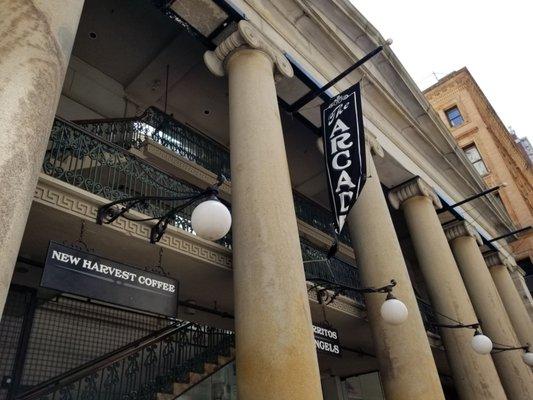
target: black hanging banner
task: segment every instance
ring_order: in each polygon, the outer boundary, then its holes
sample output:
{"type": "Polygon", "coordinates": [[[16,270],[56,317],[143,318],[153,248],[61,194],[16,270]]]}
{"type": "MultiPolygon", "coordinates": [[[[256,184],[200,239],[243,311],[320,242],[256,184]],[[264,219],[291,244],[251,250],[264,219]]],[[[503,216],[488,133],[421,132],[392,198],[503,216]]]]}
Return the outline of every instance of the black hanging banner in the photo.
{"type": "Polygon", "coordinates": [[[324,148],[331,205],[335,215],[335,222],[337,233],[341,232],[347,215],[359,196],[366,180],[366,164],[365,143],[361,102],[360,84],[357,83],[321,106],[324,148]]]}
{"type": "Polygon", "coordinates": [[[83,251],[51,241],[49,245],[47,256],[41,281],[41,286],[65,292],[132,308],[164,315],[175,317],[177,312],[178,294],[178,283],[174,279],[149,272],[83,251]]]}

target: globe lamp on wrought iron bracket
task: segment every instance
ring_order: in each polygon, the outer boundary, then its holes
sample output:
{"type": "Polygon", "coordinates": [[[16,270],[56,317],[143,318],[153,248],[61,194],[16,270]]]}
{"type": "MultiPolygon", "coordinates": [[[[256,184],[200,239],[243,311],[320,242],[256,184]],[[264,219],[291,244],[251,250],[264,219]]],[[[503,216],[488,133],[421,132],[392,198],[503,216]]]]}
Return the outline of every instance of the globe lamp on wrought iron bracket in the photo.
{"type": "Polygon", "coordinates": [[[311,278],[310,281],[315,284],[308,290],[316,290],[318,303],[327,305],[333,302],[340,295],[350,291],[361,293],[386,293],[387,295],[385,300],[381,307],[381,315],[385,322],[395,325],[398,325],[406,321],[408,316],[408,310],[404,303],[397,299],[392,293],[393,289],[397,284],[396,280],[391,280],[389,284],[381,287],[371,287],[359,288],[336,283],[330,281],[322,278],[311,278]]]}
{"type": "Polygon", "coordinates": [[[120,217],[139,222],[157,220],[156,224],[152,226],[150,234],[150,243],[155,244],[162,238],[169,223],[174,221],[179,212],[203,199],[192,212],[191,223],[193,230],[199,237],[209,240],[218,240],[225,236],[231,228],[231,215],[228,209],[218,198],[220,186],[227,180],[224,176],[219,175],[217,182],[199,193],[176,196],[138,196],[121,199],[102,205],[98,210],[96,220],[97,224],[111,224],[120,217]],[[173,207],[163,215],[145,218],[134,218],[127,214],[133,209],[142,210],[148,209],[152,201],[160,201],[179,202],[179,204],[173,207]]]}

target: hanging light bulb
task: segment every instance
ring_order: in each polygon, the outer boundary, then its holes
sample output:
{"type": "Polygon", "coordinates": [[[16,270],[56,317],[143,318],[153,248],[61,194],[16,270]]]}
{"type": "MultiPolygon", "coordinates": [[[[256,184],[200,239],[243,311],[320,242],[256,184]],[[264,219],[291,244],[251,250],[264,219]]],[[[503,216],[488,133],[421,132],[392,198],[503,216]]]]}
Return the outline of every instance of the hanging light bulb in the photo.
{"type": "Polygon", "coordinates": [[[472,347],[475,352],[483,355],[490,354],[493,348],[493,344],[490,338],[484,335],[477,330],[476,330],[472,339],[471,344],[472,347]]]}
{"type": "Polygon", "coordinates": [[[522,356],[522,358],[525,364],[526,364],[533,367],[533,352],[530,352],[528,349],[522,356]]]}
{"type": "Polygon", "coordinates": [[[230,230],[232,221],[231,214],[227,207],[214,196],[209,199],[201,203],[193,210],[191,218],[191,225],[196,234],[200,237],[207,240],[218,240],[225,236],[230,230]]]}
{"type": "Polygon", "coordinates": [[[385,301],[382,305],[380,311],[382,317],[384,321],[390,324],[395,325],[399,325],[406,321],[408,317],[408,310],[405,304],[396,298],[389,292],[385,301]]]}

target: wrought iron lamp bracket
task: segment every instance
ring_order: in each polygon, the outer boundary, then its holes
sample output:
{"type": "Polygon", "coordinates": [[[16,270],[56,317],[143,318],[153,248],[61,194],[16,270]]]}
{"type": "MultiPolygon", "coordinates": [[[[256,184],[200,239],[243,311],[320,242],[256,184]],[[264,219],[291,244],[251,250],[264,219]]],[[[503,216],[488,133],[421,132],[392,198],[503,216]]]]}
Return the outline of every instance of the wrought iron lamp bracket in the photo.
{"type": "Polygon", "coordinates": [[[315,284],[308,290],[310,291],[315,290],[317,294],[317,299],[320,305],[321,304],[329,305],[340,295],[348,291],[352,291],[360,293],[387,293],[387,299],[395,298],[392,294],[392,290],[397,284],[396,280],[391,280],[389,284],[381,287],[371,287],[359,288],[335,283],[325,279],[319,278],[315,278],[309,280],[315,284]],[[329,293],[333,291],[333,294],[329,293]]]}
{"type": "Polygon", "coordinates": [[[433,326],[441,328],[460,329],[464,328],[473,329],[477,331],[480,327],[480,323],[465,324],[459,323],[457,324],[432,324],[433,326]]]}
{"type": "Polygon", "coordinates": [[[524,346],[512,347],[498,347],[494,346],[492,352],[494,354],[506,351],[515,350],[522,350],[526,352],[530,352],[530,345],[529,343],[524,346]]]}
{"type": "Polygon", "coordinates": [[[213,198],[217,198],[219,191],[219,187],[227,180],[225,176],[221,174],[217,177],[217,182],[210,186],[201,192],[196,194],[177,196],[138,196],[121,199],[105,204],[98,208],[96,223],[100,225],[105,224],[110,224],[121,217],[137,221],[144,221],[159,220],[151,229],[150,236],[150,243],[157,243],[162,237],[166,230],[168,224],[175,220],[176,215],[184,209],[202,199],[213,198]],[[184,201],[161,216],[137,219],[127,217],[126,214],[134,208],[148,208],[149,202],[154,200],[165,201],[184,201]]]}

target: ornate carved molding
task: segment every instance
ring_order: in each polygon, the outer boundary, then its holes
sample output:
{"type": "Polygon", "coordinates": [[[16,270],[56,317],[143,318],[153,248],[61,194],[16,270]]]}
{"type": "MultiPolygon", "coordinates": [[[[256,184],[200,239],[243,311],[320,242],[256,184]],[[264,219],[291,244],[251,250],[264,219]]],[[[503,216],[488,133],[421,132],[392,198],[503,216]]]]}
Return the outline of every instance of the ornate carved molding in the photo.
{"type": "Polygon", "coordinates": [[[416,177],[392,189],[388,195],[390,203],[395,209],[399,209],[404,201],[416,196],[424,196],[430,198],[436,209],[442,208],[442,203],[432,188],[419,177],[416,177]]]}
{"type": "Polygon", "coordinates": [[[289,78],[293,76],[293,69],[289,62],[282,52],[274,45],[256,28],[248,21],[243,20],[238,23],[238,29],[220,43],[215,50],[204,53],[204,61],[208,69],[215,75],[221,77],[225,75],[225,64],[229,55],[241,48],[248,48],[262,51],[270,57],[275,67],[275,73],[277,78],[285,77],[289,78]]]}
{"type": "Polygon", "coordinates": [[[472,225],[465,221],[458,221],[447,225],[443,228],[448,241],[451,241],[457,238],[465,236],[469,236],[474,238],[479,245],[483,244],[481,237],[477,231],[472,225]]]}
{"type": "MultiPolygon", "coordinates": [[[[104,203],[105,199],[77,188],[54,178],[41,174],[34,195],[34,200],[46,205],[88,220],[95,220],[98,206],[104,203]]],[[[196,236],[175,227],[169,226],[165,235],[159,244],[169,249],[217,266],[229,269],[232,265],[231,251],[217,244],[206,241],[196,236]]],[[[150,233],[150,226],[147,222],[131,221],[120,217],[112,224],[107,226],[128,235],[148,240],[150,233]]],[[[132,214],[141,217],[140,213],[132,212],[132,214]]]]}

